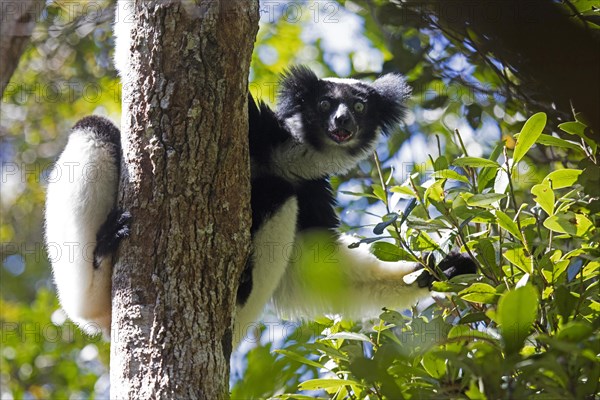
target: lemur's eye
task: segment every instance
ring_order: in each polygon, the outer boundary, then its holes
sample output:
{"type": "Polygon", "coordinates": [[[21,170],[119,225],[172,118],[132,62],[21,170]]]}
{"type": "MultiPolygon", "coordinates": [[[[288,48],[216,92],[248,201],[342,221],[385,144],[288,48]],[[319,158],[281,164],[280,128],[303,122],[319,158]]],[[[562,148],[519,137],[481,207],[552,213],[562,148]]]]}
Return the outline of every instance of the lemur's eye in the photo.
{"type": "Polygon", "coordinates": [[[331,107],[331,103],[327,100],[321,100],[318,105],[318,107],[319,111],[324,112],[328,111],[331,107]]]}
{"type": "Polygon", "coordinates": [[[359,101],[358,101],[354,103],[354,110],[359,113],[361,113],[363,112],[365,108],[365,104],[359,101]]]}

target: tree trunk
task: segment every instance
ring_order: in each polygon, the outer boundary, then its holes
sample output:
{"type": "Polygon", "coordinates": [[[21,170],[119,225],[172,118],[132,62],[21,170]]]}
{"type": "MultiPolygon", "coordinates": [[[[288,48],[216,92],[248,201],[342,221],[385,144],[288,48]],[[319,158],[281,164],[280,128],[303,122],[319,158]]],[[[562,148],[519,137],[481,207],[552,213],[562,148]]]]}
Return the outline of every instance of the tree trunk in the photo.
{"type": "Polygon", "coordinates": [[[123,109],[122,126],[123,160],[120,198],[122,207],[132,213],[131,236],[122,243],[113,278],[113,318],[111,357],[111,398],[197,398],[216,399],[228,397],[229,365],[235,296],[239,277],[248,255],[250,218],[249,199],[249,159],[247,143],[247,81],[252,50],[258,26],[258,1],[200,0],[193,2],[136,0],[130,16],[119,15],[131,21],[130,68],[123,78],[123,109]]]}
{"type": "Polygon", "coordinates": [[[15,1],[0,0],[0,60],[0,96],[2,95],[28,44],[38,16],[44,8],[45,4],[44,0],[27,0],[15,1]]]}

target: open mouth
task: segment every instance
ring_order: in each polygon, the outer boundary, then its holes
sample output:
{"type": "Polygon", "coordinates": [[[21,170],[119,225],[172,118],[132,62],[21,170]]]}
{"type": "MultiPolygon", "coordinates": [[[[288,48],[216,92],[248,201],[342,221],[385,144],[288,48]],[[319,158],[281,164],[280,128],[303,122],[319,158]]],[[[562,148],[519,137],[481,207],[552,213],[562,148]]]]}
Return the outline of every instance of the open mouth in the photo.
{"type": "Polygon", "coordinates": [[[353,134],[352,132],[344,129],[339,129],[333,130],[328,132],[329,137],[333,140],[338,143],[341,143],[346,142],[352,138],[353,134]]]}

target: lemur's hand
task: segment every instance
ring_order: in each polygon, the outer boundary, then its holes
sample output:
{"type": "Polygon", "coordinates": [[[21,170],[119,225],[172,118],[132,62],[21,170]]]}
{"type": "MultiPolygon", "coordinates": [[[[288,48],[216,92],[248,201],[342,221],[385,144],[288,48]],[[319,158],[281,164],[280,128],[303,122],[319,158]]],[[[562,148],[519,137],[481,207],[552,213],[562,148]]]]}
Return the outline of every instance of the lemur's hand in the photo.
{"type": "Polygon", "coordinates": [[[97,268],[102,258],[106,256],[114,253],[117,249],[121,240],[130,234],[129,224],[131,217],[130,213],[122,210],[118,208],[114,208],[108,215],[106,220],[100,228],[97,234],[97,242],[94,251],[94,267],[97,268]]]}
{"type": "MultiPolygon", "coordinates": [[[[458,275],[475,273],[477,271],[477,267],[475,263],[468,254],[451,252],[436,267],[434,258],[430,257],[426,254],[424,258],[431,269],[443,273],[448,280],[458,275]]],[[[431,289],[432,285],[437,279],[427,270],[419,266],[415,272],[416,273],[409,274],[414,278],[409,280],[405,279],[406,284],[416,282],[419,287],[423,288],[427,287],[431,289]]]]}

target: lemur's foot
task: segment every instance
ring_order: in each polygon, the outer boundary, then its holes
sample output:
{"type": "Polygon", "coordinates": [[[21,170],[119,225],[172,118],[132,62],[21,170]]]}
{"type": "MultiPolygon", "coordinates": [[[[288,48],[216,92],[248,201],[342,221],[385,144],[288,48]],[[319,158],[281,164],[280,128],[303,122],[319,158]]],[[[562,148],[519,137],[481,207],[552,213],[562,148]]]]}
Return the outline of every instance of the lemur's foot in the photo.
{"type": "Polygon", "coordinates": [[[99,230],[96,237],[97,242],[94,251],[94,267],[98,268],[102,259],[107,256],[112,255],[117,249],[122,239],[129,236],[130,230],[129,223],[131,219],[131,215],[128,211],[124,211],[118,208],[114,208],[108,215],[106,220],[102,225],[99,230]]]}
{"type": "MultiPolygon", "coordinates": [[[[475,273],[477,271],[477,267],[475,263],[468,254],[451,252],[436,267],[433,257],[425,257],[431,269],[443,273],[448,280],[459,275],[475,273]]],[[[423,288],[426,287],[431,288],[433,283],[437,280],[429,271],[423,269],[423,270],[416,280],[418,286],[423,288]]]]}

